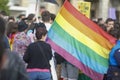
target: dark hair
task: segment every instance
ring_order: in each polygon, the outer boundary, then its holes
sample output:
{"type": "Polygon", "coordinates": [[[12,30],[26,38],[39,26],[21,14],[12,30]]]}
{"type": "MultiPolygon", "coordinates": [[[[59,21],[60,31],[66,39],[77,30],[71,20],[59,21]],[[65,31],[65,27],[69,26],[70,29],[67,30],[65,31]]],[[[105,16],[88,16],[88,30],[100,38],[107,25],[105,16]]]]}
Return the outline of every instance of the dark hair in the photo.
{"type": "Polygon", "coordinates": [[[21,32],[27,29],[28,27],[28,26],[25,21],[20,21],[18,24],[18,31],[21,32]]]}
{"type": "Polygon", "coordinates": [[[46,27],[44,23],[34,23],[34,28],[37,29],[39,27],[46,28],[46,27]]]}
{"type": "Polygon", "coordinates": [[[38,40],[42,38],[43,35],[44,37],[47,33],[46,26],[45,27],[44,23],[39,23],[37,26],[36,31],[36,35],[35,33],[37,40],[38,40]]]}
{"type": "Polygon", "coordinates": [[[105,23],[107,24],[108,22],[113,21],[115,21],[111,18],[108,18],[105,23]]]}
{"type": "Polygon", "coordinates": [[[54,20],[56,16],[55,14],[50,13],[51,20],[54,21],[54,20]]]}
{"type": "Polygon", "coordinates": [[[7,15],[6,11],[1,11],[0,14],[4,16],[8,16],[7,15]]]}
{"type": "Polygon", "coordinates": [[[35,14],[29,14],[27,18],[29,20],[33,20],[33,19],[35,16],[35,14]]]}
{"type": "Polygon", "coordinates": [[[11,20],[15,21],[15,18],[12,16],[11,15],[8,19],[8,21],[11,20]]]}
{"type": "Polygon", "coordinates": [[[104,20],[102,18],[98,18],[98,21],[104,20]]]}
{"type": "Polygon", "coordinates": [[[102,18],[98,18],[97,23],[98,23],[103,20],[102,18]]]}
{"type": "Polygon", "coordinates": [[[50,12],[48,11],[44,11],[44,13],[43,11],[41,15],[42,17],[42,21],[45,22],[49,22],[50,20],[50,12]]]}
{"type": "Polygon", "coordinates": [[[25,16],[25,14],[21,14],[16,18],[22,18],[20,17],[25,16]]]}

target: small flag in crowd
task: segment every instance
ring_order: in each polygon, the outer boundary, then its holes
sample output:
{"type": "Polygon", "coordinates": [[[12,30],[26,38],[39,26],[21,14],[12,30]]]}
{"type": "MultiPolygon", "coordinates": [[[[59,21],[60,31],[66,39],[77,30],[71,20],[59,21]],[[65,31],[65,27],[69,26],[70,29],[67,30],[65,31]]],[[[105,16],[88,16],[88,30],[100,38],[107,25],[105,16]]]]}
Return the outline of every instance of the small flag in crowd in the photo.
{"type": "Polygon", "coordinates": [[[93,80],[103,80],[103,75],[107,72],[108,66],[108,58],[110,50],[113,46],[114,44],[115,46],[116,39],[108,34],[104,31],[98,26],[89,19],[82,14],[78,11],[66,0],[61,9],[57,15],[55,20],[51,28],[48,33],[48,43],[51,44],[52,48],[62,56],[68,61],[72,64],[79,68],[82,72],[88,76],[93,80]]]}
{"type": "Polygon", "coordinates": [[[84,15],[89,18],[90,18],[90,12],[91,6],[91,2],[79,1],[78,2],[78,10],[84,15]]]}

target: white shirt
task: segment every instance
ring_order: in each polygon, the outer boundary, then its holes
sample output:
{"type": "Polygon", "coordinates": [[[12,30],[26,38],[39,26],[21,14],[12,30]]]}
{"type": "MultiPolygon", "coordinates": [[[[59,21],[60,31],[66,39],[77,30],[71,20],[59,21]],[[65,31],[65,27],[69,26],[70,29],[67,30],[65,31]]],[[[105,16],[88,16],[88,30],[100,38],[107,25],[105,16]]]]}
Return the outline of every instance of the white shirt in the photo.
{"type": "Polygon", "coordinates": [[[46,27],[46,28],[48,32],[51,27],[51,24],[49,23],[44,23],[46,27]]]}

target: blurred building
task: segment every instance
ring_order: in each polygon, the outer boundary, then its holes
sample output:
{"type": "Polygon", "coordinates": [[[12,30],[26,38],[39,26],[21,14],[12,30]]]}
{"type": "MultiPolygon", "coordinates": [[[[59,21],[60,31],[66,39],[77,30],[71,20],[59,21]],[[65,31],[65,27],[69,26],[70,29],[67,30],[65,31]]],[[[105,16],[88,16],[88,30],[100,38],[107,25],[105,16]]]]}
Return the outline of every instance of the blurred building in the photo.
{"type": "MultiPolygon", "coordinates": [[[[65,0],[55,0],[58,4],[59,5],[48,2],[45,2],[45,0],[10,0],[9,7],[10,5],[10,14],[15,16],[19,14],[24,13],[27,15],[30,13],[37,13],[35,14],[40,15],[39,12],[40,6],[44,6],[46,9],[52,13],[56,14],[59,10],[61,6],[65,0]],[[38,1],[37,4],[37,10],[36,7],[36,1],[38,1]]],[[[120,5],[120,0],[69,0],[74,7],[78,8],[78,1],[84,1],[91,2],[91,13],[90,11],[91,15],[91,18],[103,18],[104,20],[109,17],[109,12],[110,14],[109,10],[112,8],[115,9],[115,14],[117,19],[120,19],[120,7],[119,3],[120,5]]]]}
{"type": "MultiPolygon", "coordinates": [[[[72,3],[74,7],[78,8],[78,1],[84,1],[91,2],[91,10],[90,15],[91,13],[91,18],[103,18],[105,20],[108,18],[110,13],[112,14],[112,11],[109,10],[114,9],[115,11],[115,13],[116,19],[120,20],[120,7],[119,3],[120,5],[120,0],[69,0],[71,3],[71,5],[72,3]]],[[[49,5],[49,3],[45,3],[47,4],[46,7],[47,7],[49,11],[56,13],[57,13],[57,12],[65,0],[54,0],[58,2],[59,6],[55,7],[55,3],[53,7],[53,5],[49,5]]]]}
{"type": "Polygon", "coordinates": [[[112,15],[112,11],[109,10],[114,9],[115,11],[116,19],[120,20],[120,7],[119,3],[120,5],[120,0],[70,0],[70,1],[77,9],[77,5],[78,1],[86,1],[91,2],[91,18],[103,18],[105,21],[107,17],[108,19],[110,12],[112,15]]]}
{"type": "Polygon", "coordinates": [[[27,9],[28,4],[28,0],[10,0],[8,5],[10,9],[10,15],[13,16],[17,16],[22,13],[25,14],[27,9]]]}
{"type": "MultiPolygon", "coordinates": [[[[84,1],[91,2],[91,9],[90,13],[91,15],[91,19],[96,18],[103,18],[105,21],[109,16],[110,18],[110,13],[112,16],[113,12],[110,10],[114,9],[115,12],[114,13],[117,20],[120,20],[120,7],[119,3],[120,5],[120,0],[68,0],[72,3],[70,4],[74,4],[72,5],[78,9],[78,1],[84,1]]],[[[41,4],[44,5],[45,5],[46,8],[53,13],[57,13],[59,10],[59,9],[65,0],[54,0],[58,2],[57,3],[59,4],[59,6],[55,6],[57,5],[49,3],[47,1],[46,3],[43,1],[45,0],[41,0],[42,2],[40,3],[44,3],[46,4],[41,4]]]]}
{"type": "MultiPolygon", "coordinates": [[[[44,6],[49,11],[50,11],[51,13],[56,14],[59,10],[62,4],[63,4],[63,0],[53,0],[53,1],[56,1],[57,4],[51,2],[49,2],[50,0],[41,0],[40,6],[44,6]]],[[[52,1],[52,0],[51,1],[52,1]]]]}
{"type": "MultiPolygon", "coordinates": [[[[10,15],[13,16],[17,17],[19,14],[25,14],[27,16],[28,14],[30,14],[30,13],[36,13],[36,10],[35,9],[36,9],[36,2],[37,0],[10,0],[8,5],[10,9],[10,15]]],[[[38,0],[39,1],[39,0],[38,0]]],[[[38,5],[38,4],[37,4],[38,5]]]]}

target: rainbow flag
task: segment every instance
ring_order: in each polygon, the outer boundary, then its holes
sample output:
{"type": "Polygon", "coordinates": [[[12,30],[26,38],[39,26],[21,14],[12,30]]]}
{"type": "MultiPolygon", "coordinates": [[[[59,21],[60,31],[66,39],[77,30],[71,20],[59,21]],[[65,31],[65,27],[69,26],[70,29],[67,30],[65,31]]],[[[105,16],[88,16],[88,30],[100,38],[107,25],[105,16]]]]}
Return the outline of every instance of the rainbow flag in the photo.
{"type": "Polygon", "coordinates": [[[53,49],[66,59],[68,61],[72,64],[79,68],[79,69],[93,80],[103,80],[103,73],[104,75],[107,71],[108,67],[108,59],[110,50],[116,42],[116,39],[108,34],[104,31],[98,26],[78,11],[66,0],[56,17],[56,18],[49,32],[48,33],[48,40],[47,42],[51,45],[53,49]]]}

